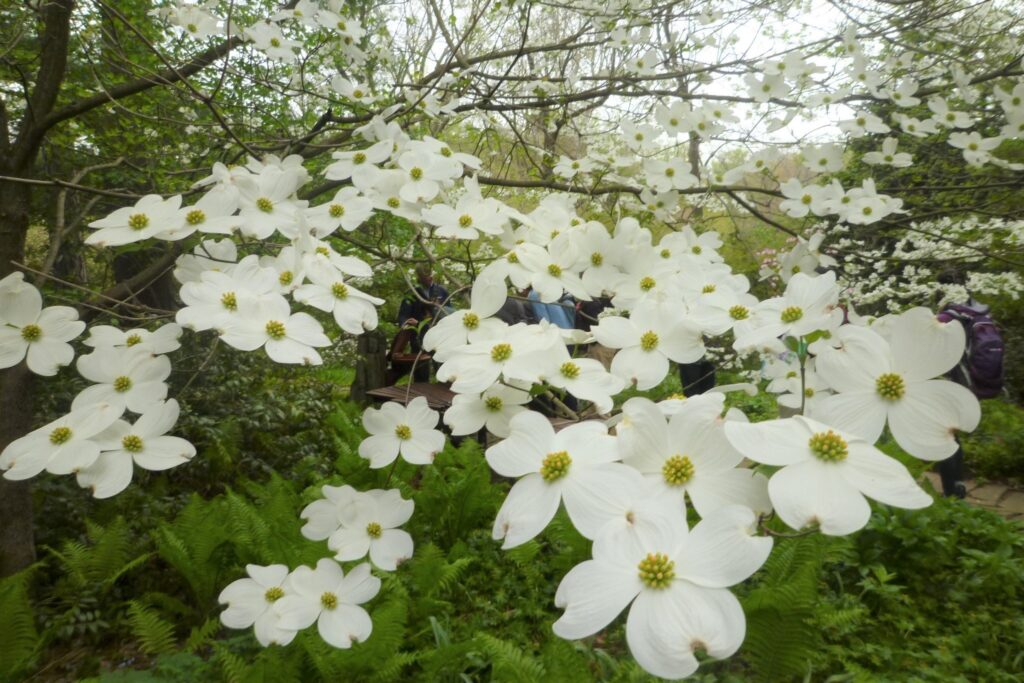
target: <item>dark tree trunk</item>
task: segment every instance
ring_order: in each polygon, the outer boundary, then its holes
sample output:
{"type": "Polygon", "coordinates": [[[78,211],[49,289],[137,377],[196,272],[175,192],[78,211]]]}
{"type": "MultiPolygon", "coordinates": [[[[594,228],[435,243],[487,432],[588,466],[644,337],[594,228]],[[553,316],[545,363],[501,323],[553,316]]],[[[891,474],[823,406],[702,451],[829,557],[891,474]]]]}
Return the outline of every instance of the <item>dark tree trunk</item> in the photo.
{"type": "MultiPolygon", "coordinates": [[[[0,577],[12,574],[30,565],[35,559],[31,489],[28,481],[14,482],[0,478],[0,577]]],[[[31,197],[29,185],[9,182],[0,182],[0,280],[15,270],[13,263],[23,261],[25,240],[29,222],[29,210],[31,197]]],[[[0,372],[0,452],[12,441],[28,433],[33,427],[32,403],[33,376],[23,363],[0,372]]]]}

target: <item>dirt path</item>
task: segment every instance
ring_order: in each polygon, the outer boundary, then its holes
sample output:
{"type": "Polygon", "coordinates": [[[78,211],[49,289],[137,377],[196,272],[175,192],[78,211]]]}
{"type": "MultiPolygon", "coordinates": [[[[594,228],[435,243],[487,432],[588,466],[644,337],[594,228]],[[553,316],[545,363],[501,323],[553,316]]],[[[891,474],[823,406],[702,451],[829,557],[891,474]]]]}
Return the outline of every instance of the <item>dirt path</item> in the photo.
{"type": "MultiPolygon", "coordinates": [[[[968,494],[965,500],[971,504],[991,510],[1010,520],[1024,522],[1024,491],[996,482],[980,484],[975,480],[970,479],[965,482],[968,494]]],[[[928,479],[937,492],[942,490],[941,481],[937,472],[926,472],[924,476],[928,479]]]]}

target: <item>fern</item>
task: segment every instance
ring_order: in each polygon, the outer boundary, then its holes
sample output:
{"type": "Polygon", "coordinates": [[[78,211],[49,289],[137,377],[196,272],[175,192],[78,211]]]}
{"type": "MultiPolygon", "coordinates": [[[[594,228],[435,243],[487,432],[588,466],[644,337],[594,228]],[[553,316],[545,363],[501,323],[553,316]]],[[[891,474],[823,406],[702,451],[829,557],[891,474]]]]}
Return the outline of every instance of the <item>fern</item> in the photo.
{"type": "Polygon", "coordinates": [[[542,664],[533,657],[523,652],[517,645],[487,634],[478,634],[475,639],[480,648],[489,656],[493,669],[493,679],[504,681],[520,681],[524,683],[542,682],[546,680],[546,672],[542,664]]]}
{"type": "Polygon", "coordinates": [[[183,649],[187,652],[194,653],[209,644],[215,634],[220,630],[221,624],[219,618],[214,617],[209,619],[200,626],[192,628],[190,633],[184,644],[183,649]]]}
{"type": "Polygon", "coordinates": [[[39,639],[34,620],[34,612],[28,596],[28,580],[36,565],[18,573],[0,580],[0,680],[15,680],[18,673],[28,668],[39,646],[39,639]]]}
{"type": "Polygon", "coordinates": [[[418,652],[401,652],[395,654],[377,668],[372,677],[368,680],[383,683],[389,683],[396,681],[403,680],[402,674],[404,670],[419,659],[420,655],[418,652]]]}
{"type": "Polygon", "coordinates": [[[172,652],[176,649],[176,641],[174,633],[174,626],[160,617],[155,611],[148,608],[136,601],[130,601],[128,609],[128,616],[132,629],[133,634],[139,642],[142,650],[151,655],[166,654],[172,652]]]}
{"type": "Polygon", "coordinates": [[[214,646],[215,652],[215,660],[220,666],[226,683],[250,683],[250,668],[241,657],[233,653],[224,645],[218,644],[214,646]]]}
{"type": "Polygon", "coordinates": [[[785,680],[808,673],[812,661],[819,651],[821,640],[819,629],[810,622],[815,615],[821,569],[828,550],[828,540],[818,535],[780,541],[762,570],[760,584],[747,595],[743,602],[747,618],[747,634],[743,649],[744,656],[752,666],[758,680],[771,681],[785,680]]]}

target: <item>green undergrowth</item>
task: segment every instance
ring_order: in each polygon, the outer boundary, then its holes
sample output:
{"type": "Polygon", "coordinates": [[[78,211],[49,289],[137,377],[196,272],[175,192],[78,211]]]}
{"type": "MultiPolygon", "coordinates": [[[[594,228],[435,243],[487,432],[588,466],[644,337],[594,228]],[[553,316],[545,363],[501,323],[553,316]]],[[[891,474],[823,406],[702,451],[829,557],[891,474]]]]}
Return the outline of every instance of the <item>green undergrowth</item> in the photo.
{"type": "MultiPolygon", "coordinates": [[[[489,531],[509,483],[493,476],[474,440],[446,448],[432,466],[371,470],[356,452],[363,435],[359,407],[337,396],[343,368],[306,375],[285,371],[244,373],[235,381],[216,368],[183,398],[199,408],[181,426],[200,449],[196,461],[171,472],[142,476],[123,494],[105,502],[86,499],[69,478],[40,480],[51,515],[41,526],[39,563],[0,584],[0,680],[185,681],[620,681],[653,681],[629,657],[621,617],[602,633],[577,643],[553,636],[555,588],[568,569],[589,557],[589,545],[560,514],[542,537],[504,552],[489,531]],[[244,576],[246,563],[311,565],[330,551],[301,537],[299,511],[320,496],[321,485],[347,483],[361,489],[395,487],[417,504],[407,528],[417,542],[414,557],[393,573],[380,572],[383,590],[368,606],[375,627],[370,639],[348,650],[334,650],[309,628],[288,647],[261,648],[250,631],[232,631],[219,624],[217,596],[226,585],[244,576]],[[238,392],[246,393],[245,411],[236,410],[238,392]]],[[[722,662],[705,661],[693,680],[705,682],[774,681],[1015,681],[1024,676],[1024,614],[1024,540],[1020,528],[986,511],[939,498],[929,509],[910,512],[878,506],[867,529],[840,540],[815,534],[777,540],[774,554],[753,579],[735,588],[747,614],[748,634],[739,654],[722,662]]],[[[775,416],[774,399],[734,393],[727,400],[758,421],[775,416]]],[[[887,441],[882,448],[914,467],[914,461],[887,441]]]]}

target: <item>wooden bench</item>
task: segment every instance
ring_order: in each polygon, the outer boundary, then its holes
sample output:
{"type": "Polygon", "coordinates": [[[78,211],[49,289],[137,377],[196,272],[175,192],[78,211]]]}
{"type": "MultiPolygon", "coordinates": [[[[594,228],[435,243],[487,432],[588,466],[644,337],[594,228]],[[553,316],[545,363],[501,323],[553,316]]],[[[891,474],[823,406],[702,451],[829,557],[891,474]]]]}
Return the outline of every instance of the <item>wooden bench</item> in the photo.
{"type": "Polygon", "coordinates": [[[451,406],[454,395],[447,384],[415,382],[407,385],[396,385],[378,388],[367,391],[367,395],[379,402],[396,401],[404,405],[413,399],[421,396],[426,398],[429,407],[442,412],[451,406]]]}

